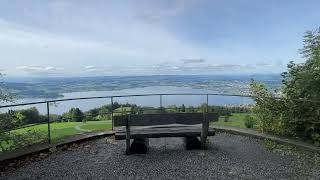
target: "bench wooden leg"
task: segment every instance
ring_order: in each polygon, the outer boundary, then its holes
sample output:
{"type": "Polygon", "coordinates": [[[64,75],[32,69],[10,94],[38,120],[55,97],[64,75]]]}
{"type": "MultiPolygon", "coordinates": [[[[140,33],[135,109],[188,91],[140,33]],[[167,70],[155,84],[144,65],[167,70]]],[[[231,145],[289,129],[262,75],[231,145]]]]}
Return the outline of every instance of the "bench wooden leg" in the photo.
{"type": "Polygon", "coordinates": [[[202,148],[201,143],[197,137],[185,137],[184,140],[185,140],[185,144],[186,150],[202,149],[200,148],[202,148]]]}
{"type": "Polygon", "coordinates": [[[207,117],[206,119],[206,115],[204,112],[203,117],[202,129],[201,134],[201,143],[202,149],[206,149],[206,143],[208,134],[209,126],[209,121],[207,117]]]}
{"type": "Polygon", "coordinates": [[[130,153],[130,128],[129,123],[130,119],[130,115],[129,115],[127,120],[126,127],[126,155],[129,155],[130,153]]]}
{"type": "Polygon", "coordinates": [[[130,155],[130,139],[127,139],[126,142],[126,155],[130,155]]]}
{"type": "Polygon", "coordinates": [[[149,139],[147,138],[137,138],[135,139],[134,139],[130,147],[130,154],[144,154],[148,152],[149,146],[149,139]]]}

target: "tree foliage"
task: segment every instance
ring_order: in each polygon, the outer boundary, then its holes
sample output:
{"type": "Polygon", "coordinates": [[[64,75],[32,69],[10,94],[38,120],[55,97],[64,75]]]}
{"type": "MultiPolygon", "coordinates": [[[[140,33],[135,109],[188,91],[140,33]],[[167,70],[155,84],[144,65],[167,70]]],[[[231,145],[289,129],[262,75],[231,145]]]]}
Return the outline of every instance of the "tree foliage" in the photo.
{"type": "Polygon", "coordinates": [[[256,122],[252,116],[248,115],[246,115],[244,121],[245,127],[248,128],[253,128],[254,127],[256,122]]]}
{"type": "MultiPolygon", "coordinates": [[[[11,150],[20,147],[26,146],[35,143],[34,139],[37,139],[37,142],[41,142],[47,138],[41,133],[31,129],[25,132],[21,133],[16,133],[10,130],[23,126],[34,123],[39,123],[43,120],[43,116],[41,116],[36,108],[30,108],[28,109],[20,110],[16,111],[10,110],[6,113],[1,113],[0,116],[0,152],[11,150]]],[[[0,82],[0,102],[13,102],[13,97],[5,87],[3,82],[0,82]]],[[[0,76],[1,79],[1,73],[0,76]]]]}
{"type": "Polygon", "coordinates": [[[253,95],[255,96],[256,105],[253,110],[253,112],[258,121],[258,125],[262,131],[266,131],[273,132],[277,134],[297,136],[313,140],[317,146],[320,142],[320,29],[313,31],[307,31],[303,39],[304,45],[300,51],[302,56],[306,60],[305,63],[297,64],[290,62],[287,67],[288,68],[287,72],[282,73],[282,80],[283,84],[280,97],[275,97],[273,92],[270,92],[265,85],[253,81],[251,84],[251,90],[253,95]]]}
{"type": "Polygon", "coordinates": [[[0,72],[0,103],[3,102],[9,102],[13,101],[13,97],[12,96],[9,92],[5,87],[4,82],[2,80],[2,76],[3,76],[0,72]]]}
{"type": "Polygon", "coordinates": [[[85,117],[83,112],[78,108],[71,108],[70,110],[62,115],[62,118],[67,121],[77,122],[81,122],[85,117]]]}

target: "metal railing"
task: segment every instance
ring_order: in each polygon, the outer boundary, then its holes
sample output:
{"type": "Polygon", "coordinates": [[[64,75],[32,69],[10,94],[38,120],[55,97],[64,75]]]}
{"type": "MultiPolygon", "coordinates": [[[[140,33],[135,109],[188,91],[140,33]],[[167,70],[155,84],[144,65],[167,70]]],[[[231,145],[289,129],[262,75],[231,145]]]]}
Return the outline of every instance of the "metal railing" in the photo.
{"type": "Polygon", "coordinates": [[[254,98],[254,96],[246,95],[223,94],[215,93],[161,93],[159,94],[139,94],[123,95],[103,96],[83,97],[77,98],[73,98],[59,99],[42,101],[25,103],[15,104],[6,105],[0,106],[0,109],[4,108],[8,108],[22,106],[34,105],[45,104],[47,113],[46,114],[48,129],[48,143],[51,144],[51,133],[50,122],[51,124],[50,117],[50,103],[54,103],[68,101],[82,100],[99,99],[109,99],[111,103],[111,112],[105,113],[107,114],[111,114],[111,120],[112,124],[111,127],[113,131],[114,127],[114,108],[113,110],[115,100],[118,98],[131,97],[144,97],[155,96],[159,96],[159,106],[160,110],[162,110],[171,109],[163,107],[163,96],[201,96],[205,97],[205,102],[206,106],[205,111],[208,112],[209,101],[209,97],[212,96],[220,96],[235,97],[254,98]]]}

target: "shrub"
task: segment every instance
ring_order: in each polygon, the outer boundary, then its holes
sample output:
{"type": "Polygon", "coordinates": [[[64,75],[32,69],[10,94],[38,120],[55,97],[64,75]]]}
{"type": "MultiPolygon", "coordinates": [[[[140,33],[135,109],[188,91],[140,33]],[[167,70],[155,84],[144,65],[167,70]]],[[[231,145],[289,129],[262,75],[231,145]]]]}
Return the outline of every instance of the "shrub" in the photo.
{"type": "Polygon", "coordinates": [[[244,121],[245,127],[248,128],[253,128],[256,123],[253,117],[249,115],[246,115],[244,121]]]}
{"type": "Polygon", "coordinates": [[[232,115],[225,115],[224,118],[224,122],[229,122],[230,116],[232,115]]]}
{"type": "Polygon", "coordinates": [[[254,99],[256,103],[252,110],[253,116],[257,123],[257,127],[263,132],[274,133],[272,134],[282,135],[286,134],[288,129],[290,128],[286,129],[285,127],[288,123],[287,124],[287,119],[284,115],[283,117],[283,112],[285,112],[286,106],[285,102],[283,102],[283,100],[275,98],[274,96],[267,88],[264,84],[259,83],[252,81],[251,85],[251,89],[252,95],[255,95],[254,99]]]}
{"type": "Polygon", "coordinates": [[[28,131],[22,133],[10,132],[1,132],[0,135],[0,152],[8,151],[19,148],[42,142],[42,141],[47,140],[47,135],[40,132],[32,130],[28,130],[28,131]]]}
{"type": "Polygon", "coordinates": [[[316,133],[312,134],[311,136],[315,146],[320,146],[320,134],[316,133]]]}

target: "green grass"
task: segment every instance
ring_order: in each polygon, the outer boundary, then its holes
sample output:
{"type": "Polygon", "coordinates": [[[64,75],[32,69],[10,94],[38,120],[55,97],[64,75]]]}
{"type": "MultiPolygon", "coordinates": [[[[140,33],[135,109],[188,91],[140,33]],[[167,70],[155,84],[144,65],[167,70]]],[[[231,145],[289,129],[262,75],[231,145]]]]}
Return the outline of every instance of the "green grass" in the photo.
{"type": "Polygon", "coordinates": [[[51,140],[54,142],[59,141],[61,139],[65,138],[65,137],[74,135],[84,133],[81,131],[77,130],[73,127],[66,127],[68,128],[58,129],[53,129],[51,132],[51,140]]]}
{"type": "MultiPolygon", "coordinates": [[[[75,128],[77,126],[82,129],[92,131],[104,130],[111,129],[111,121],[87,121],[86,123],[80,122],[72,122],[52,123],[50,124],[51,136],[52,140],[55,141],[63,138],[68,136],[85,133],[85,131],[82,131],[75,128]]],[[[33,128],[33,130],[39,131],[41,132],[48,133],[48,128],[47,124],[42,124],[44,125],[39,125],[28,128],[33,128]]],[[[28,129],[18,129],[21,131],[25,131],[28,129]]]]}
{"type": "Polygon", "coordinates": [[[106,129],[111,129],[112,127],[111,121],[100,121],[100,123],[94,123],[88,122],[82,125],[81,128],[82,129],[93,131],[105,130],[106,129]]]}
{"type": "MultiPolygon", "coordinates": [[[[111,129],[112,126],[111,121],[87,121],[86,123],[80,122],[70,122],[52,123],[50,124],[51,138],[52,142],[57,142],[62,139],[69,136],[86,133],[87,132],[99,131],[111,129]]],[[[17,139],[13,139],[7,142],[0,142],[0,145],[5,147],[6,149],[10,146],[14,146],[15,142],[13,141],[25,141],[32,144],[41,142],[42,141],[46,141],[48,136],[48,125],[46,124],[39,124],[41,125],[30,126],[32,127],[27,127],[10,131],[8,134],[11,134],[13,138],[15,134],[16,135],[24,135],[22,140],[21,138],[17,139]],[[32,132],[36,132],[36,136],[34,133],[32,136],[32,132]]],[[[1,153],[1,149],[0,147],[0,151],[1,153]]],[[[16,147],[11,147],[14,148],[16,147]]]]}
{"type": "Polygon", "coordinates": [[[224,122],[225,118],[224,116],[220,117],[218,121],[216,122],[214,122],[211,124],[216,125],[229,126],[241,128],[246,128],[244,123],[245,117],[245,116],[249,114],[247,113],[233,113],[231,117],[230,115],[228,122],[224,122]]]}

